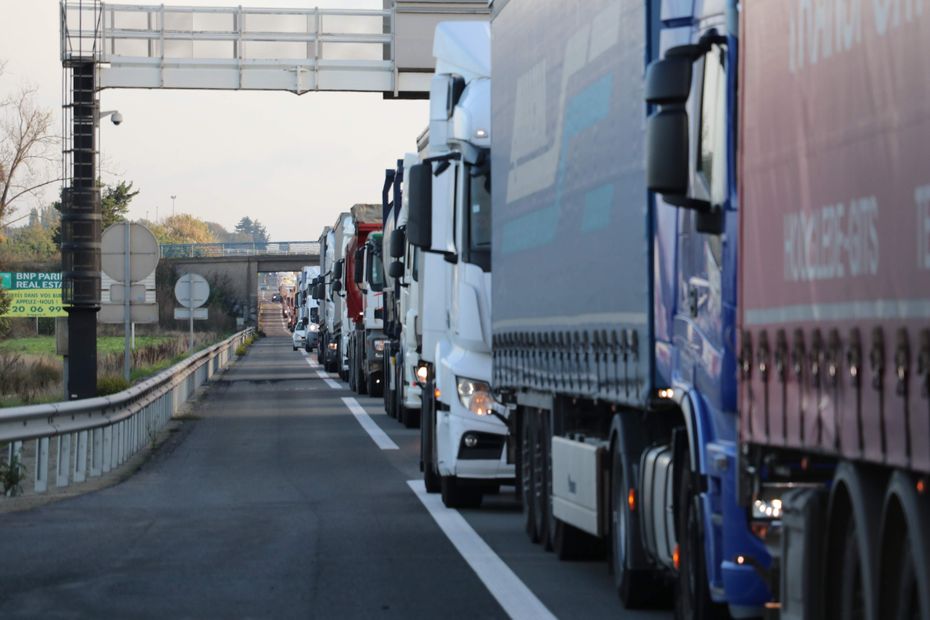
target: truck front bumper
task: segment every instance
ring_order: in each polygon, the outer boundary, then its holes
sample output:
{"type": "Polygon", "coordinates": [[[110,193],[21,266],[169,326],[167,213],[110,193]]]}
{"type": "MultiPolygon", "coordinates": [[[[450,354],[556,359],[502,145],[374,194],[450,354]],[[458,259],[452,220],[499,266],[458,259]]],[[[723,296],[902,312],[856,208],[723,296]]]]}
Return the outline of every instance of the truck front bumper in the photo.
{"type": "Polygon", "coordinates": [[[443,476],[455,476],[461,478],[510,481],[515,478],[515,467],[513,463],[508,462],[509,451],[507,446],[508,428],[499,420],[491,416],[477,416],[466,409],[457,401],[448,410],[436,411],[437,419],[436,430],[439,474],[443,476]]]}

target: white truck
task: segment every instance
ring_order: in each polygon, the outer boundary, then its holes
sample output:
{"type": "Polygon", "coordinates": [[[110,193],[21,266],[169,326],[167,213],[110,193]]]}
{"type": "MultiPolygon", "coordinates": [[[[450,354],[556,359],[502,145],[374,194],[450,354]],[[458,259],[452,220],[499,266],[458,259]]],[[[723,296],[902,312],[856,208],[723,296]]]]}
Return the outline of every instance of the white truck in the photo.
{"type": "Polygon", "coordinates": [[[338,347],[334,337],[335,327],[335,303],[333,299],[332,284],[332,272],[335,261],[335,234],[332,227],[326,226],[319,239],[320,245],[320,274],[313,283],[312,294],[319,304],[319,330],[317,354],[318,362],[328,370],[335,370],[336,351],[338,347]]]}
{"type": "Polygon", "coordinates": [[[349,337],[352,330],[352,326],[349,315],[346,287],[346,260],[348,246],[355,234],[355,226],[351,213],[345,212],[339,215],[333,227],[333,262],[331,270],[329,289],[333,303],[333,323],[328,348],[333,354],[326,368],[331,372],[336,370],[344,380],[348,378],[348,363],[349,337]]]}
{"type": "Polygon", "coordinates": [[[390,354],[385,358],[386,372],[385,408],[387,413],[409,428],[419,426],[421,405],[421,380],[425,378],[425,368],[421,371],[422,377],[418,380],[417,371],[420,358],[419,349],[421,340],[418,319],[420,292],[417,269],[420,250],[407,242],[406,231],[409,210],[407,196],[408,183],[404,171],[420,162],[417,154],[407,153],[395,170],[388,171],[383,197],[387,210],[385,220],[382,256],[386,257],[385,308],[386,333],[390,339],[390,354]],[[394,195],[388,204],[389,192],[394,195]]]}
{"type": "Polygon", "coordinates": [[[505,414],[507,410],[494,400],[490,386],[492,370],[490,316],[491,223],[490,176],[490,31],[487,22],[444,22],[437,26],[434,43],[436,68],[431,87],[429,137],[423,140],[422,162],[409,168],[409,218],[406,238],[423,252],[418,274],[422,289],[421,303],[422,333],[421,358],[426,370],[421,437],[421,465],[428,492],[442,491],[443,502],[450,507],[479,506],[483,495],[513,481],[515,473],[505,414]]]}

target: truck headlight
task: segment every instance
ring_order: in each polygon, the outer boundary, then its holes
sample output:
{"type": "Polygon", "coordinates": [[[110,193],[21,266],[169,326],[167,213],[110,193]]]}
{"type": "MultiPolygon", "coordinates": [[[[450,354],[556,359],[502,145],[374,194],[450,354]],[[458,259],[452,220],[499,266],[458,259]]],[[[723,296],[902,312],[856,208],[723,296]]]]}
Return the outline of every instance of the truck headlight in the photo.
{"type": "Polygon", "coordinates": [[[495,401],[491,393],[490,387],[488,383],[480,381],[461,377],[457,379],[457,391],[461,404],[474,414],[480,416],[487,416],[492,414],[495,401]]]}
{"type": "Polygon", "coordinates": [[[766,519],[769,520],[779,520],[782,515],[782,500],[779,498],[774,498],[768,499],[758,498],[753,501],[752,508],[752,518],[758,520],[766,519]]]}
{"type": "Polygon", "coordinates": [[[373,345],[374,351],[379,353],[383,353],[385,346],[385,340],[374,340],[373,345]]]}
{"type": "Polygon", "coordinates": [[[338,343],[336,342],[329,342],[328,345],[329,350],[333,351],[337,350],[338,346],[338,343]]]}
{"type": "Polygon", "coordinates": [[[319,325],[312,322],[309,326],[309,331],[312,332],[318,332],[319,330],[319,325]]]}
{"type": "Polygon", "coordinates": [[[415,372],[415,376],[417,381],[421,388],[425,386],[428,378],[428,367],[424,362],[420,362],[417,367],[415,372]]]}

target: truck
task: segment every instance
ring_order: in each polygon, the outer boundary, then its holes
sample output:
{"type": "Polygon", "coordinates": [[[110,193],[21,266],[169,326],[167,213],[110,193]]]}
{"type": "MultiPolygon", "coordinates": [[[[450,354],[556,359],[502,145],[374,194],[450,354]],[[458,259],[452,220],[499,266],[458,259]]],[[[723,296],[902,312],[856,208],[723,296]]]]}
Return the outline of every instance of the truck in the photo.
{"type": "Polygon", "coordinates": [[[495,396],[509,409],[527,534],[563,559],[606,552],[616,590],[626,607],[638,607],[674,596],[676,618],[745,617],[761,615],[772,594],[763,573],[771,564],[769,550],[751,528],[737,494],[738,450],[735,230],[722,213],[737,206],[721,197],[714,208],[690,208],[727,185],[728,153],[736,135],[727,124],[713,125],[711,113],[729,119],[728,89],[735,89],[735,75],[719,68],[734,66],[738,46],[737,1],[668,2],[628,0],[545,3],[513,0],[495,3],[493,15],[493,223],[492,320],[495,396]],[[646,64],[674,50],[709,50],[694,78],[706,90],[678,107],[692,111],[702,103],[714,108],[670,129],[647,116],[657,101],[647,100],[646,64]],[[657,199],[647,165],[666,157],[701,168],[686,178],[695,188],[689,200],[657,199]],[[653,144],[664,128],[667,134],[700,136],[701,148],[672,155],[653,144]]]}
{"type": "Polygon", "coordinates": [[[335,234],[332,227],[325,226],[319,238],[320,250],[320,274],[312,283],[312,294],[319,305],[319,345],[317,349],[317,361],[328,371],[332,372],[338,370],[336,364],[338,344],[335,338],[335,308],[334,293],[332,288],[335,260],[335,234]]]}
{"type": "Polygon", "coordinates": [[[347,347],[348,382],[351,389],[360,394],[382,395],[384,370],[383,295],[384,281],[382,263],[380,256],[382,220],[381,205],[373,204],[355,204],[350,211],[355,232],[346,248],[346,261],[345,266],[348,316],[351,328],[347,347]]]}
{"type": "Polygon", "coordinates": [[[487,21],[441,22],[436,28],[433,48],[437,66],[430,90],[430,119],[428,131],[419,142],[421,161],[404,172],[408,184],[409,215],[405,236],[422,253],[417,275],[421,288],[419,317],[422,322],[420,361],[426,378],[421,413],[421,465],[427,492],[441,492],[446,507],[479,506],[485,493],[497,491],[503,483],[513,482],[515,470],[508,444],[506,414],[491,394],[490,287],[490,66],[490,33],[487,21]]]}
{"type": "Polygon", "coordinates": [[[309,353],[313,349],[317,347],[319,342],[319,311],[318,302],[312,294],[313,284],[319,276],[320,270],[318,266],[307,265],[302,268],[298,278],[296,297],[297,310],[296,315],[297,319],[296,324],[304,327],[306,332],[305,345],[305,351],[309,353]]]}
{"type": "Polygon", "coordinates": [[[417,279],[417,248],[406,241],[406,229],[409,210],[407,200],[405,169],[419,162],[417,154],[409,153],[399,160],[395,169],[386,170],[383,197],[385,216],[383,253],[386,269],[384,298],[385,310],[385,333],[389,340],[386,350],[385,410],[388,415],[395,418],[407,428],[419,426],[422,388],[416,374],[418,368],[420,339],[418,328],[419,283],[417,279]]]}
{"type": "Polygon", "coordinates": [[[735,463],[728,439],[722,481],[740,505],[755,537],[764,542],[770,558],[733,549],[722,561],[751,566],[765,577],[770,596],[765,605],[785,618],[930,618],[930,302],[930,107],[926,104],[930,86],[930,13],[918,2],[837,3],[834,7],[800,2],[757,1],[729,7],[728,18],[671,45],[647,72],[646,99],[655,109],[647,128],[648,185],[670,206],[664,217],[696,225],[676,234],[701,238],[704,248],[686,259],[691,265],[679,282],[686,285],[696,323],[684,333],[698,378],[702,359],[724,349],[721,370],[739,390],[726,389],[725,408],[738,409],[735,463]]]}
{"type": "Polygon", "coordinates": [[[350,317],[357,316],[361,309],[361,297],[357,287],[350,284],[351,278],[347,276],[347,262],[350,256],[348,248],[355,235],[355,224],[351,212],[343,212],[338,216],[333,228],[334,236],[333,243],[334,255],[330,277],[329,292],[333,301],[333,329],[328,345],[334,352],[331,364],[328,368],[329,372],[336,371],[343,380],[347,380],[349,376],[349,365],[348,361],[349,339],[354,327],[354,322],[350,317]]]}

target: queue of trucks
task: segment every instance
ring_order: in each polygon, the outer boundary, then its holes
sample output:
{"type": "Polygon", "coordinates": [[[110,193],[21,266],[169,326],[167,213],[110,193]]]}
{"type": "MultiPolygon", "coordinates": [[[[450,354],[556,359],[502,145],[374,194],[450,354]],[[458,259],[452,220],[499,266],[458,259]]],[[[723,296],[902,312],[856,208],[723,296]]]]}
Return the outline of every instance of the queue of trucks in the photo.
{"type": "Polygon", "coordinates": [[[321,236],[321,272],[310,284],[319,305],[320,361],[360,392],[382,397],[387,414],[421,430],[420,463],[425,486],[451,507],[479,506],[483,495],[513,483],[522,502],[527,535],[563,559],[605,556],[620,598],[630,608],[674,598],[676,617],[930,618],[930,173],[930,9],[919,0],[841,0],[835,3],[779,0],[493,0],[489,22],[448,22],[436,28],[428,126],[385,176],[381,205],[342,214],[321,236]]]}

